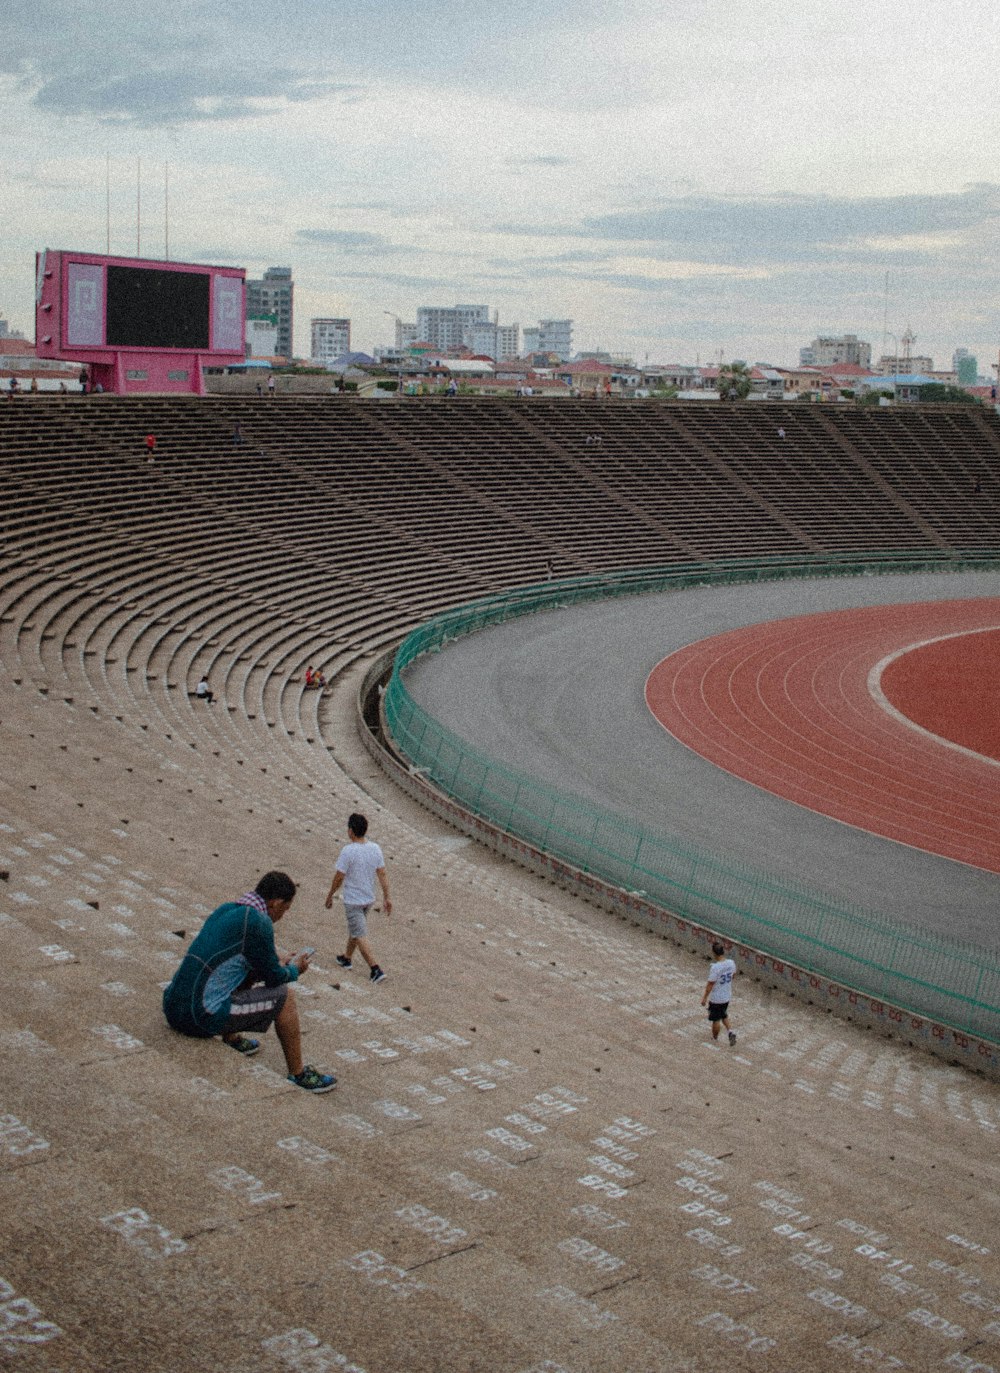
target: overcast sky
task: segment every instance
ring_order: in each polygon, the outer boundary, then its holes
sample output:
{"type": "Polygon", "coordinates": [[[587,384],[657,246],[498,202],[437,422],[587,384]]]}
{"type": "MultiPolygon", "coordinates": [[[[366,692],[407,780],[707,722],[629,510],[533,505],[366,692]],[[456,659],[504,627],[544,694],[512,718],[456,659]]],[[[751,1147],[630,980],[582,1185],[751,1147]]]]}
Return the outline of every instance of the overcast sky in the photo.
{"type": "Polygon", "coordinates": [[[888,335],[916,334],[915,349],[947,367],[956,345],[975,350],[984,373],[1000,347],[997,271],[1000,243],[1000,31],[995,2],[923,0],[902,8],[879,0],[772,6],[741,0],[555,0],[535,6],[441,0],[295,0],[294,4],[184,0],[156,7],[125,0],[1,0],[0,315],[33,337],[33,253],[42,247],[106,250],[106,170],[110,159],[112,253],[136,252],[136,182],[141,185],[141,255],[164,256],[164,164],[169,164],[169,248],[172,259],[238,264],[257,276],[270,264],[291,265],[296,283],[296,351],[307,354],[311,315],[351,316],[356,348],[392,341],[392,314],[412,319],[419,304],[485,303],[522,327],[544,317],[573,317],[577,347],[602,347],[661,362],[735,357],[789,364],[817,333],[856,332],[881,353],[888,291],[888,335]]]}

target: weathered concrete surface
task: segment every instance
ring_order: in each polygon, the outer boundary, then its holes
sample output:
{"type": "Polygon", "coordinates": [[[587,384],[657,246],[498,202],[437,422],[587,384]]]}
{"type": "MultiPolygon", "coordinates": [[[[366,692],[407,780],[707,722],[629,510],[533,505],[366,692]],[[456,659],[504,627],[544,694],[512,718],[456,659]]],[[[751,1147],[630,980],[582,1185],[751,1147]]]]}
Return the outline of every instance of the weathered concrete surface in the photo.
{"type": "Polygon", "coordinates": [[[256,723],[110,687],[97,712],[41,694],[16,669],[16,648],[0,637],[0,810],[0,927],[5,955],[0,1153],[3,1364],[22,1370],[173,1370],[254,1373],[358,1367],[372,1373],[670,1370],[1000,1367],[998,1087],[805,1009],[742,978],[734,996],[735,1050],[710,1044],[699,1001],[706,965],[471,846],[389,786],[353,735],[352,682],[340,683],[322,708],[336,757],[256,723]],[[204,913],[273,865],[289,869],[302,888],[280,936],[288,948],[316,944],[318,961],[299,989],[308,1058],[339,1073],[338,1090],[315,1100],[287,1085],[273,1035],[256,1061],[170,1033],[159,1014],[160,988],[204,913]],[[374,944],[390,976],[380,987],[335,967],[343,919],[321,906],[346,813],[360,805],[388,854],[396,912],[374,920],[374,944]]]}

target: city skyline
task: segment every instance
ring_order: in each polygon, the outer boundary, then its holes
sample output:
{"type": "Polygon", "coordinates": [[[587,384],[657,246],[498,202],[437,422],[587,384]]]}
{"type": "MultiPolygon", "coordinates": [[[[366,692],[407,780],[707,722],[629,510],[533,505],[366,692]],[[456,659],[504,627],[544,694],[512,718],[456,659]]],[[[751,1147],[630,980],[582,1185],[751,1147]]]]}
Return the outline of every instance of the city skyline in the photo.
{"type": "Polygon", "coordinates": [[[139,6],[47,4],[7,15],[8,50],[0,60],[0,99],[5,117],[5,246],[0,262],[0,315],[33,336],[33,253],[45,247],[133,253],[139,191],[142,256],[165,256],[164,189],[169,184],[169,257],[242,266],[255,278],[273,263],[290,263],[296,284],[295,353],[308,356],[310,316],[349,317],[363,349],[394,340],[387,314],[413,320],[419,305],[487,299],[504,321],[573,318],[575,346],[664,361],[741,357],[790,365],[814,335],[856,333],[876,355],[912,328],[918,352],[942,360],[966,346],[986,370],[1000,344],[1000,307],[992,269],[1000,242],[1000,190],[989,136],[1000,102],[993,75],[1000,49],[991,6],[927,7],[913,24],[884,24],[872,6],[849,0],[834,12],[765,14],[744,0],[732,0],[723,17],[703,0],[679,0],[668,13],[646,0],[557,0],[530,17],[427,0],[417,18],[400,4],[310,0],[279,16],[255,0],[241,7],[239,24],[202,0],[182,0],[164,21],[139,6]]]}

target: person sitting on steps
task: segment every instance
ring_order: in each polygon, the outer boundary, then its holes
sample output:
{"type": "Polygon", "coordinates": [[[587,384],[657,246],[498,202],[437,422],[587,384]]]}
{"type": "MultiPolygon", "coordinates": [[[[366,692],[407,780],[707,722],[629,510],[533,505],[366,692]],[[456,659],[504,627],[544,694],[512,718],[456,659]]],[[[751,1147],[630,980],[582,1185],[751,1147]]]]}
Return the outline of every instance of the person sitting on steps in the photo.
{"type": "Polygon", "coordinates": [[[261,1043],[245,1031],[265,1032],[273,1023],[284,1054],[289,1081],[310,1092],[325,1093],[335,1088],[337,1078],[303,1062],[298,1008],[290,985],[308,969],[312,952],[306,949],[282,962],[275,947],[274,926],[288,912],[296,893],[295,882],[284,872],[270,871],[261,878],[254,890],[220,906],[208,916],[163,995],[163,1011],[172,1029],[197,1039],[221,1035],[223,1042],[246,1057],[258,1053],[261,1043]]]}

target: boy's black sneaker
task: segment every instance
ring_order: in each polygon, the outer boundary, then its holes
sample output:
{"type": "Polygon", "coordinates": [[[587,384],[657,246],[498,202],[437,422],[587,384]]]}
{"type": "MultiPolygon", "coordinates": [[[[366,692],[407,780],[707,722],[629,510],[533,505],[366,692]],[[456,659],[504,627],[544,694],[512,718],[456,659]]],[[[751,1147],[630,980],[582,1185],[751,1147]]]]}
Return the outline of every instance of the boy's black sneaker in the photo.
{"type": "Polygon", "coordinates": [[[336,961],[339,966],[344,969],[352,969],[352,960],[342,955],[336,955],[336,961]]]}
{"type": "Polygon", "coordinates": [[[386,975],[385,971],[378,965],[376,965],[371,969],[370,976],[370,981],[373,983],[378,983],[385,979],[386,975]]]}

